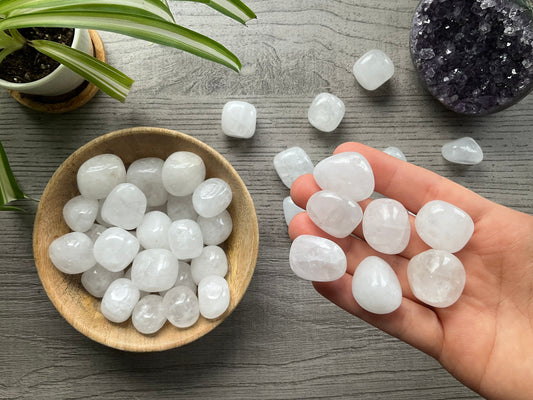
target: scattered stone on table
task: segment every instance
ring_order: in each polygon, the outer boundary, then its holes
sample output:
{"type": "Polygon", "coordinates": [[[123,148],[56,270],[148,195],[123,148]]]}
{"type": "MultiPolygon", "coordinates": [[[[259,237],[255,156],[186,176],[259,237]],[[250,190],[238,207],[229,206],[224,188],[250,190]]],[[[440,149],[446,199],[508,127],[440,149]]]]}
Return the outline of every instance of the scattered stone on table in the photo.
{"type": "MultiPolygon", "coordinates": [[[[173,287],[181,286],[185,286],[191,289],[195,294],[197,290],[197,286],[193,280],[191,272],[191,268],[189,264],[185,262],[180,260],[178,266],[178,276],[175,283],[174,283],[173,287]]],[[[167,290],[165,291],[160,291],[159,293],[162,297],[169,291],[167,290]]]]}
{"type": "Polygon", "coordinates": [[[82,273],[81,278],[81,282],[83,287],[93,296],[97,298],[102,298],[110,284],[117,279],[122,278],[124,274],[123,271],[112,272],[104,268],[97,263],[95,266],[88,270],[82,273]]]}
{"type": "Polygon", "coordinates": [[[375,90],[381,86],[393,76],[395,71],[394,65],[391,59],[381,50],[373,49],[361,56],[356,62],[353,68],[354,75],[359,84],[365,89],[371,91],[375,90]]]}
{"type": "Polygon", "coordinates": [[[201,254],[204,245],[201,228],[196,221],[185,219],[181,220],[173,221],[168,230],[170,249],[178,259],[183,260],[191,259],[197,257],[201,254]]]}
{"type": "Polygon", "coordinates": [[[100,309],[105,318],[116,323],[121,323],[126,321],[131,316],[132,312],[140,297],[139,289],[128,279],[124,278],[119,278],[110,284],[102,299],[100,309]]]}
{"type": "Polygon", "coordinates": [[[101,214],[103,220],[112,225],[128,230],[133,230],[140,224],[146,211],[147,202],[146,197],[140,189],[131,183],[123,183],[116,186],[109,194],[103,203],[101,214]]]}
{"type": "Polygon", "coordinates": [[[198,257],[191,259],[191,274],[194,282],[197,284],[204,278],[211,275],[217,275],[223,277],[225,277],[228,271],[228,262],[226,254],[223,249],[217,246],[207,246],[202,249],[202,253],[198,257]]]}
{"type": "Polygon", "coordinates": [[[167,320],[164,306],[163,305],[163,298],[158,295],[150,294],[140,299],[132,311],[132,323],[136,330],[143,334],[147,334],[147,335],[155,333],[161,329],[167,320]]]}
{"type": "Polygon", "coordinates": [[[164,295],[163,304],[168,321],[173,325],[179,328],[187,328],[195,324],[199,317],[200,313],[200,308],[198,299],[196,295],[189,287],[183,286],[178,286],[171,289],[164,295]]]}
{"type": "Polygon", "coordinates": [[[80,195],[69,200],[65,205],[63,209],[63,217],[66,223],[72,231],[85,232],[91,228],[95,221],[98,211],[98,201],[94,199],[87,199],[80,195]]]}
{"type": "Polygon", "coordinates": [[[139,252],[133,261],[131,272],[131,279],[134,285],[140,290],[148,292],[157,292],[170,289],[174,284],[178,275],[178,260],[174,254],[168,250],[164,249],[148,249],[139,252]]]}
{"type": "Polygon", "coordinates": [[[230,300],[230,293],[227,281],[222,277],[215,275],[204,277],[198,286],[198,295],[200,314],[208,319],[214,319],[219,317],[228,309],[230,300]]]}
{"type": "Polygon", "coordinates": [[[162,170],[164,163],[162,159],[154,157],[149,157],[136,160],[127,168],[126,181],[135,185],[145,194],[148,207],[156,207],[164,205],[167,201],[168,193],[163,185],[162,178],[162,170]]]}
{"type": "Polygon", "coordinates": [[[201,216],[207,218],[215,217],[228,207],[232,200],[232,190],[228,183],[219,178],[210,178],[201,183],[195,190],[192,197],[193,206],[196,212],[201,216]]]}
{"type": "Polygon", "coordinates": [[[170,194],[174,196],[184,196],[191,195],[199,184],[204,181],[206,174],[206,168],[202,158],[192,152],[184,151],[180,151],[172,154],[168,157],[164,163],[162,171],[162,177],[163,185],[170,194]]]}
{"type": "Polygon", "coordinates": [[[311,160],[305,151],[299,147],[291,147],[279,153],[274,157],[273,164],[278,175],[287,188],[290,188],[296,179],[302,175],[313,173],[314,166],[311,160]]]}
{"type": "Polygon", "coordinates": [[[168,230],[172,222],[170,218],[165,213],[158,211],[153,211],[145,214],[141,222],[136,230],[136,236],[141,246],[146,249],[170,249],[168,238],[168,230]]]}
{"type": "Polygon", "coordinates": [[[246,139],[250,138],[255,134],[256,126],[257,112],[255,106],[249,103],[241,101],[229,101],[224,106],[222,112],[221,124],[224,134],[231,137],[246,139]]]}
{"type": "Polygon", "coordinates": [[[59,270],[67,274],[76,274],[84,272],[92,267],[97,263],[93,254],[93,242],[86,234],[79,232],[70,232],[54,240],[49,247],[49,255],[52,262],[59,270]]]}
{"type": "Polygon", "coordinates": [[[187,219],[196,220],[198,217],[198,215],[194,208],[192,201],[192,194],[185,196],[175,196],[169,195],[168,199],[166,212],[172,221],[183,219],[187,219]]]}
{"type": "Polygon", "coordinates": [[[94,243],[94,257],[99,264],[110,271],[115,272],[124,270],[133,260],[139,251],[139,243],[136,237],[129,232],[119,227],[111,227],[102,233],[94,243]]]}
{"type": "Polygon", "coordinates": [[[111,154],[102,154],[94,157],[84,162],[77,171],[77,183],[79,191],[85,198],[92,199],[104,199],[118,184],[126,182],[126,170],[122,161],[118,156],[111,154]]]}
{"type": "Polygon", "coordinates": [[[224,242],[230,235],[233,229],[233,225],[231,216],[227,210],[225,210],[217,216],[210,218],[198,217],[197,222],[201,229],[203,240],[205,245],[218,245],[224,242]]]}
{"type": "Polygon", "coordinates": [[[402,292],[400,283],[394,271],[389,264],[379,257],[373,256],[369,256],[362,261],[357,267],[354,272],[352,282],[352,293],[357,303],[365,310],[375,314],[387,314],[393,312],[401,305],[402,299],[402,292]]]}
{"type": "Polygon", "coordinates": [[[287,226],[289,226],[290,223],[294,217],[295,216],[300,213],[305,211],[304,209],[296,205],[290,196],[288,196],[284,198],[283,203],[283,207],[284,215],[287,226]]]}
{"type": "Polygon", "coordinates": [[[328,93],[322,93],[317,95],[311,104],[308,111],[308,119],[311,125],[322,132],[332,132],[339,126],[345,114],[345,106],[342,100],[341,100],[335,95],[328,93]]]}
{"type": "Polygon", "coordinates": [[[483,159],[483,151],[476,141],[470,137],[464,137],[444,144],[442,148],[442,156],[447,160],[454,163],[469,165],[474,165],[480,163],[483,159]]]}
{"type": "Polygon", "coordinates": [[[415,297],[421,301],[434,307],[444,308],[449,306],[456,302],[460,296],[465,286],[466,276],[465,270],[460,260],[451,253],[441,250],[431,249],[417,255],[409,261],[407,269],[408,282],[415,297]]]}
{"type": "Polygon", "coordinates": [[[404,154],[399,148],[392,146],[390,146],[383,150],[383,152],[401,160],[406,161],[408,161],[407,160],[404,154]]]}

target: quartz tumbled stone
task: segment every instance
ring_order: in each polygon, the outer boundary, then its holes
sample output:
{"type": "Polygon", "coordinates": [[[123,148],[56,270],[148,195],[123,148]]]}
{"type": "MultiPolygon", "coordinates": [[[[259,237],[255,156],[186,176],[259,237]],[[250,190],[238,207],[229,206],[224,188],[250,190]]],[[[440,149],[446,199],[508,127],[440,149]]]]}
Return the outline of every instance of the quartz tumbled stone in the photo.
{"type": "Polygon", "coordinates": [[[60,271],[69,274],[76,274],[81,273],[93,267],[96,263],[93,253],[93,242],[86,234],[79,232],[70,232],[54,240],[49,247],[49,255],[52,262],[60,271]]]}
{"type": "Polygon", "coordinates": [[[147,204],[146,195],[137,187],[130,183],[123,183],[116,186],[109,194],[106,198],[102,206],[102,218],[108,223],[127,230],[135,229],[141,222],[145,213],[147,204]]]}
{"type": "Polygon", "coordinates": [[[109,320],[116,323],[121,323],[127,320],[131,316],[132,312],[140,297],[139,289],[135,287],[129,279],[123,278],[119,278],[111,283],[104,295],[102,299],[100,308],[103,315],[109,320]]]}
{"type": "Polygon", "coordinates": [[[187,196],[175,196],[169,195],[166,210],[168,215],[173,222],[180,219],[187,219],[196,220],[198,217],[198,215],[194,208],[192,201],[192,194],[187,196]]]}
{"type": "Polygon", "coordinates": [[[408,264],[407,271],[408,281],[412,291],[416,298],[425,303],[435,307],[444,308],[449,306],[456,302],[460,296],[464,288],[466,280],[466,275],[464,267],[460,260],[452,254],[442,250],[437,250],[431,249],[419,254],[411,259],[408,264]]]}
{"type": "Polygon", "coordinates": [[[98,298],[102,298],[110,284],[115,280],[123,277],[123,271],[113,272],[110,271],[97,264],[97,265],[86,271],[81,275],[81,282],[83,287],[92,295],[98,298]]]}
{"type": "Polygon", "coordinates": [[[347,261],[346,256],[343,251],[337,244],[330,240],[320,237],[309,235],[301,235],[294,240],[290,249],[289,261],[291,268],[296,275],[303,279],[322,282],[333,281],[338,279],[343,276],[347,268],[347,261]]]}
{"type": "Polygon", "coordinates": [[[384,154],[385,153],[401,160],[406,161],[408,161],[407,160],[403,152],[398,148],[393,146],[390,146],[383,150],[384,154]]]}
{"type": "Polygon", "coordinates": [[[226,209],[232,201],[232,190],[228,183],[219,178],[210,178],[201,183],[195,190],[192,197],[193,206],[196,212],[201,216],[208,218],[214,217],[226,209]]]}
{"type": "Polygon", "coordinates": [[[77,182],[78,188],[82,196],[89,199],[101,199],[106,197],[116,185],[126,182],[126,170],[122,161],[118,156],[111,154],[103,154],[94,157],[84,162],[77,171],[77,182]]]}
{"type": "Polygon", "coordinates": [[[474,165],[480,163],[483,159],[483,151],[476,141],[470,137],[464,137],[444,144],[441,151],[444,158],[449,161],[455,163],[469,165],[474,165]]]}
{"type": "Polygon", "coordinates": [[[201,254],[203,247],[203,238],[201,229],[197,222],[185,219],[183,220],[174,221],[170,226],[168,230],[170,248],[177,258],[181,260],[191,259],[197,257],[201,254]]]}
{"type": "Polygon", "coordinates": [[[231,137],[246,139],[250,138],[254,135],[256,127],[257,110],[252,104],[241,101],[229,101],[224,106],[222,112],[221,124],[224,134],[231,137]]]}
{"type": "Polygon", "coordinates": [[[151,211],[153,212],[146,213],[136,231],[136,236],[141,246],[146,249],[170,249],[168,238],[168,230],[172,222],[170,218],[165,213],[158,211],[151,211]]]}
{"type": "Polygon", "coordinates": [[[160,206],[166,203],[168,195],[168,193],[163,185],[162,178],[162,170],[164,163],[162,159],[155,157],[149,157],[136,160],[127,168],[126,181],[135,185],[145,194],[147,201],[147,206],[152,207],[160,206]]]}
{"type": "Polygon", "coordinates": [[[342,100],[341,100],[335,95],[328,93],[322,93],[317,95],[311,104],[308,111],[308,119],[311,125],[322,132],[332,132],[339,126],[345,114],[345,106],[342,100]]]}
{"type": "Polygon", "coordinates": [[[374,200],[368,205],[364,212],[362,225],[364,237],[367,243],[375,250],[385,254],[399,254],[407,247],[410,237],[411,230],[408,212],[401,203],[392,199],[384,198],[374,200]]]}
{"type": "Polygon", "coordinates": [[[393,76],[395,71],[394,65],[391,59],[381,50],[373,49],[361,56],[354,65],[353,70],[354,75],[359,84],[365,89],[371,91],[375,90],[381,86],[393,76]]]}
{"type": "Polygon", "coordinates": [[[230,301],[230,293],[227,281],[222,277],[215,275],[205,277],[201,280],[198,286],[198,294],[199,306],[201,315],[208,319],[213,319],[217,318],[221,315],[228,309],[230,301]]]}
{"type": "Polygon", "coordinates": [[[166,317],[171,324],[179,328],[187,328],[193,325],[198,320],[200,313],[199,301],[195,293],[189,288],[185,286],[178,286],[171,289],[164,295],[163,304],[166,317]]]}
{"type": "Polygon", "coordinates": [[[152,334],[160,330],[167,320],[163,303],[163,298],[158,295],[151,294],[141,298],[135,306],[132,313],[132,323],[136,330],[143,334],[152,334]]]}
{"type": "Polygon", "coordinates": [[[66,203],[63,209],[63,218],[72,231],[85,232],[91,228],[95,221],[98,211],[99,205],[97,200],[93,199],[87,199],[80,195],[73,198],[66,203]]]}
{"type": "MultiPolygon", "coordinates": [[[[197,290],[197,286],[193,279],[192,280],[191,268],[189,264],[185,262],[180,260],[178,266],[178,276],[175,283],[174,283],[173,287],[181,286],[185,286],[191,289],[195,294],[197,290]]],[[[160,296],[164,296],[168,291],[168,290],[158,292],[162,295],[160,296]]]]}
{"type": "Polygon", "coordinates": [[[362,220],[363,216],[363,212],[359,204],[343,197],[331,191],[323,190],[312,195],[307,202],[306,211],[310,218],[320,229],[333,236],[339,238],[343,238],[349,236],[362,220]]]}
{"type": "Polygon", "coordinates": [[[191,274],[194,282],[197,284],[204,278],[211,275],[218,275],[224,278],[228,271],[228,262],[227,257],[223,249],[217,246],[207,246],[203,248],[201,255],[191,260],[191,274]]]}
{"type": "Polygon", "coordinates": [[[288,196],[284,198],[283,203],[283,207],[284,215],[287,226],[289,226],[290,223],[295,216],[300,213],[305,211],[304,209],[296,205],[290,196],[288,196]]]}
{"type": "Polygon", "coordinates": [[[387,314],[393,312],[401,305],[402,299],[402,292],[400,283],[394,271],[389,264],[379,257],[373,256],[369,256],[360,263],[354,272],[352,282],[352,293],[357,303],[365,310],[375,314],[387,314]]]}
{"type": "Polygon", "coordinates": [[[375,183],[372,169],[366,158],[362,155],[355,152],[344,152],[328,157],[317,164],[313,173],[316,182],[321,189],[335,192],[344,197],[356,202],[369,198],[374,190],[375,183]]]}
{"type": "Polygon", "coordinates": [[[445,250],[451,253],[457,252],[463,248],[470,239],[474,231],[474,223],[472,219],[466,212],[451,204],[441,200],[435,200],[427,203],[420,209],[415,219],[415,225],[417,233],[424,242],[434,249],[445,250]]]}
{"type": "Polygon", "coordinates": [[[167,249],[148,249],[139,252],[133,261],[131,272],[131,279],[136,287],[143,291],[150,292],[157,292],[170,289],[174,284],[178,275],[178,261],[175,255],[167,249]]]}
{"type": "Polygon", "coordinates": [[[115,272],[124,270],[133,260],[139,251],[139,243],[136,237],[124,229],[116,227],[111,227],[102,233],[94,243],[94,257],[99,264],[110,271],[115,272]]]}
{"type": "Polygon", "coordinates": [[[227,210],[225,210],[217,216],[210,218],[198,217],[197,222],[201,229],[203,240],[205,245],[218,245],[224,242],[230,235],[233,229],[233,225],[231,216],[227,210]]]}
{"type": "Polygon", "coordinates": [[[163,185],[170,194],[176,196],[184,196],[191,195],[199,184],[204,181],[206,173],[206,167],[201,157],[193,153],[185,151],[180,151],[172,154],[167,158],[163,166],[162,173],[162,177],[163,185]]]}
{"type": "Polygon", "coordinates": [[[302,175],[312,173],[314,168],[313,163],[305,151],[300,147],[295,146],[287,149],[279,153],[274,157],[273,164],[278,175],[287,188],[290,188],[296,179],[302,175]]]}

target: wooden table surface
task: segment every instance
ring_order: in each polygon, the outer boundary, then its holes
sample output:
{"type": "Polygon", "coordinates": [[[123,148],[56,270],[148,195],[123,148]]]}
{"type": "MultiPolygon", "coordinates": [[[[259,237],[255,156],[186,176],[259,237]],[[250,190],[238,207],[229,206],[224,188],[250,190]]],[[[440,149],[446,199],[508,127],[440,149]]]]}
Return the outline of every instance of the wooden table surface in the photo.
{"type": "Polygon", "coordinates": [[[0,136],[20,184],[27,193],[38,198],[55,169],[79,146],[105,133],[126,127],[151,126],[180,130],[206,142],[228,158],[241,175],[254,199],[260,224],[260,252],[255,274],[242,303],[222,325],[201,339],[182,348],[155,354],[131,354],[107,348],[84,337],[63,320],[44,293],[34,266],[31,243],[36,204],[18,203],[30,210],[27,214],[0,212],[0,399],[169,399],[173,398],[288,399],[332,398],[429,400],[446,399],[472,399],[480,397],[450,376],[435,360],[340,310],[317,294],[309,283],[295,278],[287,263],[290,243],[282,211],[282,199],[289,194],[271,165],[275,154],[295,144],[304,148],[315,163],[327,156],[343,141],[359,141],[378,148],[394,145],[403,150],[409,161],[443,175],[501,204],[533,214],[532,178],[533,174],[533,96],[498,114],[477,118],[460,117],[444,109],[420,86],[409,57],[408,40],[410,21],[418,0],[246,0],[259,17],[246,28],[199,5],[172,3],[178,21],[222,42],[239,56],[244,64],[240,74],[184,53],[113,34],[102,33],[110,63],[137,79],[125,105],[99,94],[82,109],[63,115],[45,115],[21,107],[4,92],[0,93],[0,136]],[[365,92],[355,81],[351,70],[356,59],[370,48],[380,48],[390,55],[396,66],[396,74],[387,86],[373,93],[365,92]],[[225,102],[234,99],[249,101],[258,108],[258,124],[255,136],[249,140],[229,139],[220,130],[220,113],[225,102]],[[326,91],[336,94],[346,103],[346,116],[335,133],[320,133],[307,122],[307,108],[316,94],[326,91]],[[459,167],[446,162],[439,153],[442,143],[464,136],[474,136],[485,152],[485,160],[475,167],[459,167]]]}

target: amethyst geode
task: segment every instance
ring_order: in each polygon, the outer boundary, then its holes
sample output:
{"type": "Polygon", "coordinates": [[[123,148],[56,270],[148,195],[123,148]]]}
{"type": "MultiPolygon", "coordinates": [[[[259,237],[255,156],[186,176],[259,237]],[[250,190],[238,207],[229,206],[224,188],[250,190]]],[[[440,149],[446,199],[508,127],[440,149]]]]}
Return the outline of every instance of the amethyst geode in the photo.
{"type": "Polygon", "coordinates": [[[531,5],[530,0],[422,0],[415,13],[410,38],[410,46],[412,58],[421,78],[431,93],[449,109],[462,114],[478,115],[496,112],[515,103],[531,91],[533,87],[533,29],[531,5]]]}

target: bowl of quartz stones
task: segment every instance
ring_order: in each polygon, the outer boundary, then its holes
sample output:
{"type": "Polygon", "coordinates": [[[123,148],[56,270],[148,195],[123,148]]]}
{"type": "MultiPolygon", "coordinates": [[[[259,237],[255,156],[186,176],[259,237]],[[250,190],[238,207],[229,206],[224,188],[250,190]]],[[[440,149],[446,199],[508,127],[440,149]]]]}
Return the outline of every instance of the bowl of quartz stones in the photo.
{"type": "Polygon", "coordinates": [[[185,345],[205,335],[221,323],[239,304],[251,280],[258,255],[258,223],[253,201],[244,183],[230,163],[221,155],[203,142],[180,132],[158,128],[139,127],[112,132],[97,138],[83,146],[66,159],[54,174],[45,189],[36,216],[33,235],[34,256],[38,273],[46,293],[61,315],[78,331],[99,343],[121,350],[139,352],[161,351],[185,345]]]}

